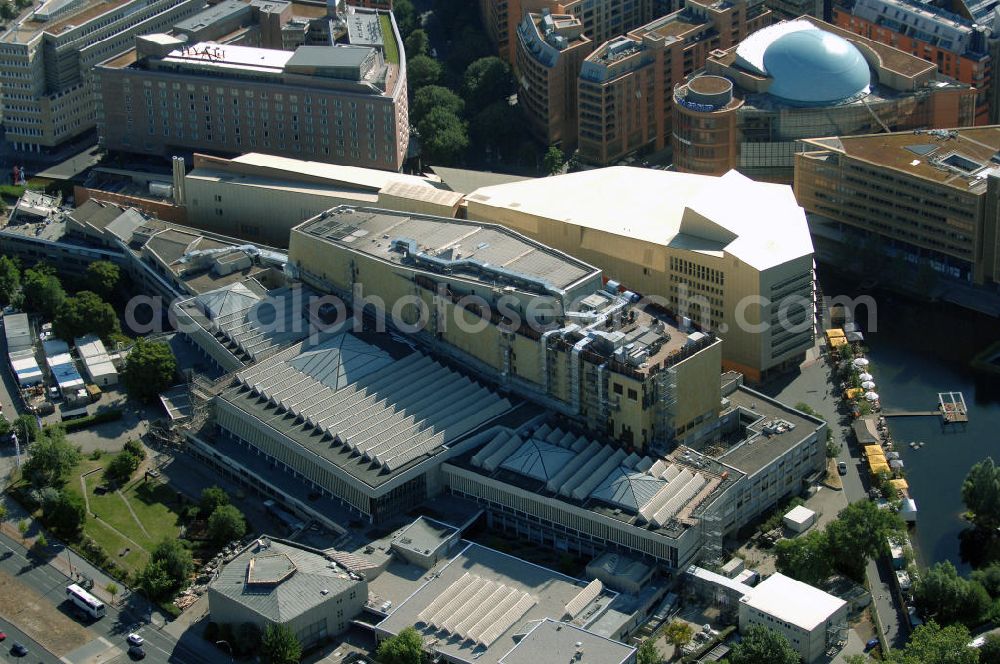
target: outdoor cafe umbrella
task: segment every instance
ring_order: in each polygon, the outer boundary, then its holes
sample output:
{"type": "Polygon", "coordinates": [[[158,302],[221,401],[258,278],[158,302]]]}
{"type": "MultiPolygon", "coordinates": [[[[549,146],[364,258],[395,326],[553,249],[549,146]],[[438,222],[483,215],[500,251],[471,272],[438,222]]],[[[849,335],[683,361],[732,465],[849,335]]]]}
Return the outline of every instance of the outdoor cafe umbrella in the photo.
{"type": "Polygon", "coordinates": [[[865,389],[866,390],[870,390],[875,389],[876,385],[873,381],[869,380],[867,380],[861,383],[861,387],[865,389]]]}
{"type": "Polygon", "coordinates": [[[870,401],[874,401],[878,400],[879,396],[878,394],[872,391],[869,391],[864,395],[866,400],[870,401]]]}
{"type": "Polygon", "coordinates": [[[873,376],[869,373],[866,372],[859,375],[859,379],[862,381],[871,381],[873,380],[873,376]]]}
{"type": "Polygon", "coordinates": [[[862,358],[857,358],[853,360],[853,365],[859,368],[867,366],[870,362],[866,358],[860,357],[862,358]]]}

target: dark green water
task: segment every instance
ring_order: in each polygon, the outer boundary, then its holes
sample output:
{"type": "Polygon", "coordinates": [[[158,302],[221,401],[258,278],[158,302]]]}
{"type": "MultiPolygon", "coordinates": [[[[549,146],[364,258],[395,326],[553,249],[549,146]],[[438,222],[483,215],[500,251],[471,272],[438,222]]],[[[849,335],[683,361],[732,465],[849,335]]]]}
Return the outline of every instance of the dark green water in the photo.
{"type": "MultiPolygon", "coordinates": [[[[866,334],[873,374],[884,410],[931,410],[937,407],[937,392],[962,391],[968,406],[970,421],[965,425],[942,427],[938,417],[889,418],[889,426],[906,467],[906,473],[918,511],[918,523],[914,535],[918,558],[927,565],[948,559],[963,571],[969,568],[960,551],[959,533],[966,527],[960,516],[964,509],[961,497],[961,485],[970,467],[988,455],[1000,463],[1000,380],[975,373],[969,367],[969,361],[975,353],[1000,337],[1000,321],[946,305],[918,304],[889,296],[874,294],[878,305],[877,330],[866,334]],[[926,445],[916,450],[909,447],[909,441],[923,441],[926,445]]],[[[827,286],[827,295],[835,292],[827,286]]]]}

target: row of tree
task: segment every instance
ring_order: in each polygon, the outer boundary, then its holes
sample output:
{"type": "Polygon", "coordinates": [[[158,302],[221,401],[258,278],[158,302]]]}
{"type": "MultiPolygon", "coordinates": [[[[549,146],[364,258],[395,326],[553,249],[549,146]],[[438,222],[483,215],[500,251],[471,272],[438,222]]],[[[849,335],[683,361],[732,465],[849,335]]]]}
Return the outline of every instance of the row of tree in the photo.
{"type": "Polygon", "coordinates": [[[821,530],[815,530],[801,537],[783,540],[776,545],[777,569],[786,575],[812,585],[819,585],[838,571],[860,583],[864,582],[866,562],[887,552],[889,539],[899,539],[905,531],[905,525],[897,513],[890,510],[880,509],[873,501],[866,500],[853,503],[841,510],[836,519],[821,530]]]}

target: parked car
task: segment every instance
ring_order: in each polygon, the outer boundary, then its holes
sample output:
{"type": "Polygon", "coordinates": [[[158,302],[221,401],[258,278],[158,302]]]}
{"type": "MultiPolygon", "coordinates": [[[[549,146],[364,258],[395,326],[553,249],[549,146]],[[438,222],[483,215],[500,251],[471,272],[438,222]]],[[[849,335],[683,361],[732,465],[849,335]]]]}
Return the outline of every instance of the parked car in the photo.
{"type": "Polygon", "coordinates": [[[839,474],[843,476],[847,474],[848,467],[846,462],[842,461],[838,463],[838,470],[839,474]]]}
{"type": "Polygon", "coordinates": [[[139,634],[135,633],[129,633],[126,639],[130,646],[142,646],[144,643],[144,639],[139,634]]]}
{"type": "Polygon", "coordinates": [[[133,645],[128,650],[128,655],[133,659],[139,660],[144,658],[146,654],[144,650],[141,646],[137,646],[133,645]]]}
{"type": "Polygon", "coordinates": [[[879,646],[880,642],[878,638],[872,638],[866,642],[864,651],[867,652],[879,646]]]}
{"type": "Polygon", "coordinates": [[[7,637],[6,633],[2,632],[0,632],[0,642],[4,641],[7,637]]]}
{"type": "Polygon", "coordinates": [[[11,654],[17,657],[23,657],[28,655],[28,651],[27,647],[20,643],[15,642],[10,650],[11,654]]]}

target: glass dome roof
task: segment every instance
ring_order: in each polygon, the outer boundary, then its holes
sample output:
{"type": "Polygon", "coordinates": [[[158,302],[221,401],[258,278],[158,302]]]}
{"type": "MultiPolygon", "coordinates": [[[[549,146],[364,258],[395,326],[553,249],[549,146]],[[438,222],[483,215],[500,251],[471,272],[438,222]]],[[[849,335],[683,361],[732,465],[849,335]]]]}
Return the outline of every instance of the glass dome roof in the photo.
{"type": "Polygon", "coordinates": [[[836,103],[863,96],[868,93],[870,84],[870,72],[867,62],[855,46],[846,40],[829,32],[817,29],[790,32],[774,40],[766,49],[763,56],[764,67],[772,80],[768,93],[794,105],[805,106],[815,106],[836,103]]]}

